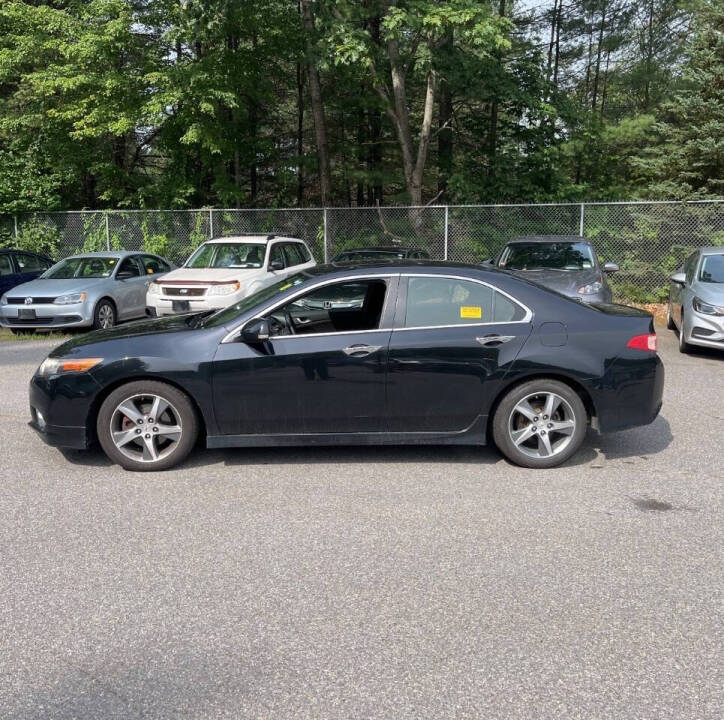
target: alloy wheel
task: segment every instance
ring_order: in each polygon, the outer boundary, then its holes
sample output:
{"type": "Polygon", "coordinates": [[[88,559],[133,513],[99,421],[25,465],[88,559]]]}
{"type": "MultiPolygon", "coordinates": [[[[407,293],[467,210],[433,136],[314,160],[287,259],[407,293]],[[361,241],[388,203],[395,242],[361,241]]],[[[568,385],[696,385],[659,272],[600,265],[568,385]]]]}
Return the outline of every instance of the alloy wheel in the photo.
{"type": "Polygon", "coordinates": [[[156,462],[170,455],[178,445],[183,433],[183,428],[180,414],[170,402],[159,395],[151,394],[133,395],[122,401],[115,409],[111,416],[110,425],[111,438],[119,452],[129,459],[140,462],[156,462]]]}
{"type": "Polygon", "coordinates": [[[102,304],[98,310],[98,321],[101,328],[106,330],[114,326],[114,309],[108,304],[102,304]]]}
{"type": "Polygon", "coordinates": [[[576,427],[575,415],[571,406],[564,398],[554,392],[540,392],[528,395],[517,403],[510,414],[508,422],[509,437],[518,450],[532,458],[550,458],[563,452],[570,443],[576,427]]]}

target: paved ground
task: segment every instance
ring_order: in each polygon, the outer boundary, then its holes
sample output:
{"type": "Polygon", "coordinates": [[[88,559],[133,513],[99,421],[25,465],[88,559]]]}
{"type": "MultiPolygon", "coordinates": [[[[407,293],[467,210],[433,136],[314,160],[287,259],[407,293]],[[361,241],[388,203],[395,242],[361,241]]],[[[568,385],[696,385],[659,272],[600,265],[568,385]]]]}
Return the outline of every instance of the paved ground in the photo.
{"type": "Polygon", "coordinates": [[[179,471],[154,475],[125,473],[96,453],[64,455],[45,446],[26,428],[26,383],[49,346],[25,343],[0,345],[0,432],[2,455],[0,494],[0,717],[9,718],[487,718],[715,719],[724,716],[723,588],[724,354],[678,355],[670,333],[661,332],[667,380],[663,415],[650,427],[599,438],[591,436],[585,449],[566,467],[549,471],[520,470],[507,464],[491,449],[302,449],[199,452],[179,471]]]}

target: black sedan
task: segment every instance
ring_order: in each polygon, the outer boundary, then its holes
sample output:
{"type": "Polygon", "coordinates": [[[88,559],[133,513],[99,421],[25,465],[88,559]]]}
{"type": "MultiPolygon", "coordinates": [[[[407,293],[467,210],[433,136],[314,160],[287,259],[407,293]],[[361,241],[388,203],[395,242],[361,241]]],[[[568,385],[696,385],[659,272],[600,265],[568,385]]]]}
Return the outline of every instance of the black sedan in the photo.
{"type": "Polygon", "coordinates": [[[208,448],[291,445],[430,444],[483,445],[491,439],[511,462],[534,468],[552,467],[568,459],[582,444],[588,424],[604,432],[652,423],[661,406],[664,372],[657,351],[651,315],[625,306],[581,304],[500,270],[452,264],[409,262],[351,267],[319,267],[295,274],[221,311],[142,321],[74,338],[54,350],[38,369],[30,384],[31,426],[51,445],[84,449],[97,440],[111,459],[129,470],[154,470],[173,467],[190,452],[200,435],[208,448]],[[362,297],[361,303],[340,306],[332,299],[349,295],[362,297]]]}
{"type": "Polygon", "coordinates": [[[379,246],[375,247],[366,247],[350,249],[341,252],[331,259],[332,264],[390,261],[411,260],[423,260],[430,259],[430,255],[427,251],[412,247],[388,246],[379,246]]]}

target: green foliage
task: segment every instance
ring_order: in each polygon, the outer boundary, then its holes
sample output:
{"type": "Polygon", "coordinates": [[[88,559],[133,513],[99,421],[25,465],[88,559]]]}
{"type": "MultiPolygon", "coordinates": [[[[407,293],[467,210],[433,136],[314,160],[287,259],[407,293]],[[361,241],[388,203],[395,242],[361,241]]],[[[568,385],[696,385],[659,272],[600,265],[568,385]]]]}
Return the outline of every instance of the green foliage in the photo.
{"type": "Polygon", "coordinates": [[[9,247],[27,250],[48,256],[52,258],[57,257],[62,237],[61,231],[55,226],[35,217],[30,217],[19,222],[17,237],[6,231],[0,238],[0,244],[9,247]]]}

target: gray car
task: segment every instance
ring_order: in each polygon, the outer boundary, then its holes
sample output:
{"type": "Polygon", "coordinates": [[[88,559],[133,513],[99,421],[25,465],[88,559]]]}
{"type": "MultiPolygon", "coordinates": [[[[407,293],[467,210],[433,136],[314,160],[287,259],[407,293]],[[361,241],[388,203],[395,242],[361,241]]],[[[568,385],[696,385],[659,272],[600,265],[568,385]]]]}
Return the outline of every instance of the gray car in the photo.
{"type": "Polygon", "coordinates": [[[576,299],[589,303],[610,303],[612,299],[612,292],[605,275],[618,271],[620,266],[609,261],[601,267],[595,250],[589,241],[582,237],[574,236],[530,236],[514,239],[506,244],[494,264],[499,267],[507,270],[576,299]]]}
{"type": "Polygon", "coordinates": [[[689,256],[681,270],[670,277],[670,284],[667,323],[669,329],[678,329],[680,352],[686,352],[690,344],[724,350],[724,247],[708,247],[699,249],[689,256]]]}
{"type": "Polygon", "coordinates": [[[151,281],[172,269],[173,265],[163,258],[149,253],[120,251],[88,253],[71,256],[53,265],[38,278],[15,287],[5,293],[0,300],[0,325],[8,327],[15,333],[26,332],[41,328],[54,329],[59,328],[92,327],[96,329],[108,328],[120,321],[144,317],[146,305],[146,290],[151,281]]]}

